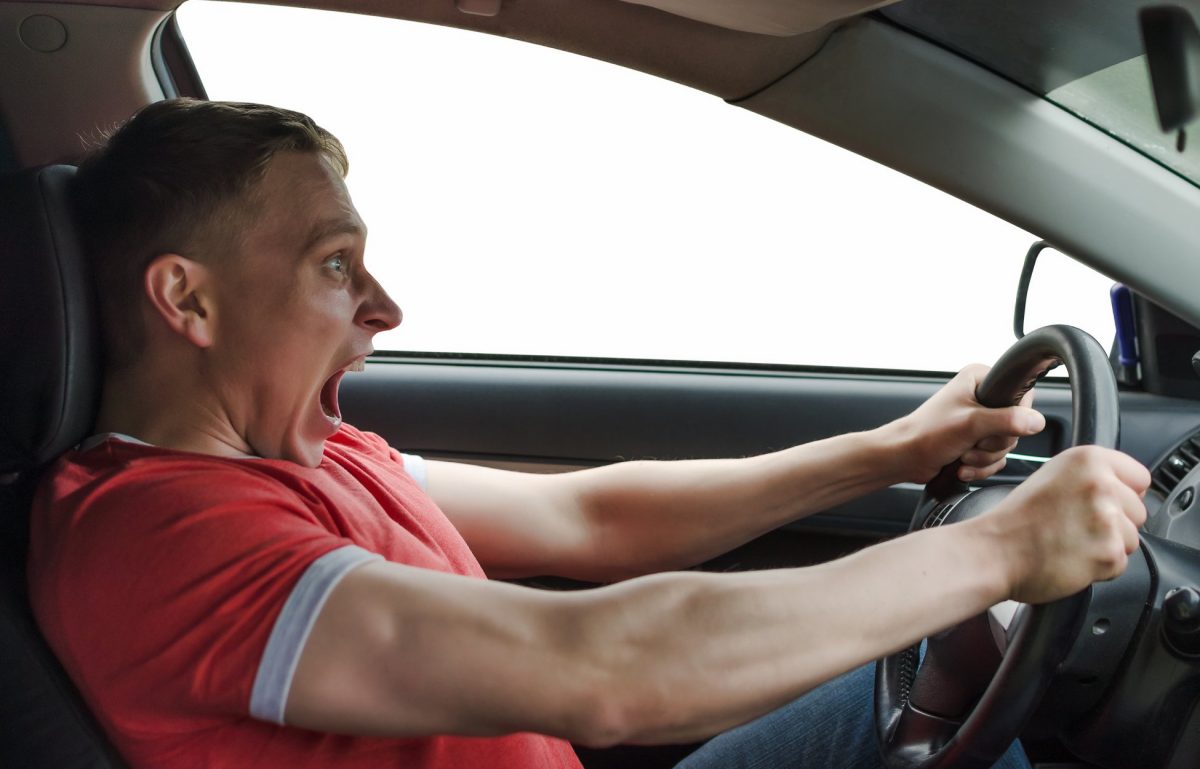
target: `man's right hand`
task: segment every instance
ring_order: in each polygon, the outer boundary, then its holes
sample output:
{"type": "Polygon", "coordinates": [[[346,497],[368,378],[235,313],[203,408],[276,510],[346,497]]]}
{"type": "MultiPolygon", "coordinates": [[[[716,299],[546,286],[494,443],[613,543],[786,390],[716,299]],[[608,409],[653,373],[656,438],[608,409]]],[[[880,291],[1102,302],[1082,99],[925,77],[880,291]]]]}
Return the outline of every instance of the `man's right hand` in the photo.
{"type": "Polygon", "coordinates": [[[1009,567],[1011,599],[1029,603],[1045,603],[1077,592],[1095,581],[1113,579],[1124,572],[1130,555],[1138,546],[1138,529],[1147,519],[1143,496],[1151,481],[1148,470],[1131,457],[1117,451],[1093,446],[1074,447],[1055,457],[1009,495],[995,510],[977,521],[997,536],[1009,567]]]}

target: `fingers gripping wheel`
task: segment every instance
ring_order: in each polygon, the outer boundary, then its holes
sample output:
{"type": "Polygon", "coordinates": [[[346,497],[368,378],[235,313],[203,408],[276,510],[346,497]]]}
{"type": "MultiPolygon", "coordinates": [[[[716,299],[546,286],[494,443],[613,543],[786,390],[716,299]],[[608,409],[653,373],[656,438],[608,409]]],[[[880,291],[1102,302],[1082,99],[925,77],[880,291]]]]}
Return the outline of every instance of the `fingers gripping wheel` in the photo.
{"type": "MultiPolygon", "coordinates": [[[[1015,619],[997,633],[994,619],[984,614],[929,639],[923,663],[916,646],[880,660],[875,679],[875,726],[882,757],[889,769],[982,769],[993,764],[1020,733],[1063,659],[1087,610],[1090,589],[1048,604],[1020,608],[1015,619]]],[[[1091,444],[1117,449],[1119,436],[1118,389],[1106,353],[1094,339],[1075,327],[1056,325],[1032,331],[1004,353],[979,386],[975,397],[986,407],[1015,405],[1048,371],[1062,363],[1070,374],[1073,408],[1071,445],[1091,444]]],[[[1013,486],[991,486],[973,491],[956,479],[956,466],[949,466],[927,485],[909,531],[978,516],[1007,496],[1013,486]]]]}

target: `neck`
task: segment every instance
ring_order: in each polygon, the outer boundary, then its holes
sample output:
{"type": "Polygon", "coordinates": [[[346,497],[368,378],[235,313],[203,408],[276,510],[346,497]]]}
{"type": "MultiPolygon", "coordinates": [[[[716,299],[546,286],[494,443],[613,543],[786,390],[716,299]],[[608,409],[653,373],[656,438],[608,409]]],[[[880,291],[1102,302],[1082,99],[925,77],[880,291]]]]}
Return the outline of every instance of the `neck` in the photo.
{"type": "Polygon", "coordinates": [[[252,449],[232,426],[212,394],[205,392],[194,379],[182,381],[176,372],[193,370],[183,366],[154,369],[135,365],[106,375],[103,387],[100,408],[95,428],[96,433],[114,432],[126,434],[156,446],[217,456],[236,457],[254,456],[252,449]]]}

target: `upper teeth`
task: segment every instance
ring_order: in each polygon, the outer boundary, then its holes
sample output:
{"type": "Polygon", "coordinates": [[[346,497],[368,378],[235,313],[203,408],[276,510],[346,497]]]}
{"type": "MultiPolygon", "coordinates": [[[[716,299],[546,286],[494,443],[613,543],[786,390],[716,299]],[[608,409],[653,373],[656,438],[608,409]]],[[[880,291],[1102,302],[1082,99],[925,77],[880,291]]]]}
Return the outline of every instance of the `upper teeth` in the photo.
{"type": "Polygon", "coordinates": [[[346,371],[351,372],[359,372],[365,370],[365,359],[361,358],[351,363],[346,369],[346,371]]]}

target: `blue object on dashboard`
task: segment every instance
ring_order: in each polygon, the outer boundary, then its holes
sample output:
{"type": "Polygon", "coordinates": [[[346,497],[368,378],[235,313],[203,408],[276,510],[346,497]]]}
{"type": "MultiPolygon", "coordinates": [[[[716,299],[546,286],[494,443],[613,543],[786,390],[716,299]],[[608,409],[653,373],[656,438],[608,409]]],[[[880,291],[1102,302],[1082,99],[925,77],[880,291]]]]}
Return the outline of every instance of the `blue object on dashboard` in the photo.
{"type": "Polygon", "coordinates": [[[1122,381],[1129,382],[1136,380],[1138,359],[1136,340],[1136,332],[1132,293],[1128,287],[1121,283],[1115,283],[1110,290],[1110,296],[1115,323],[1118,360],[1121,367],[1122,381]]]}

